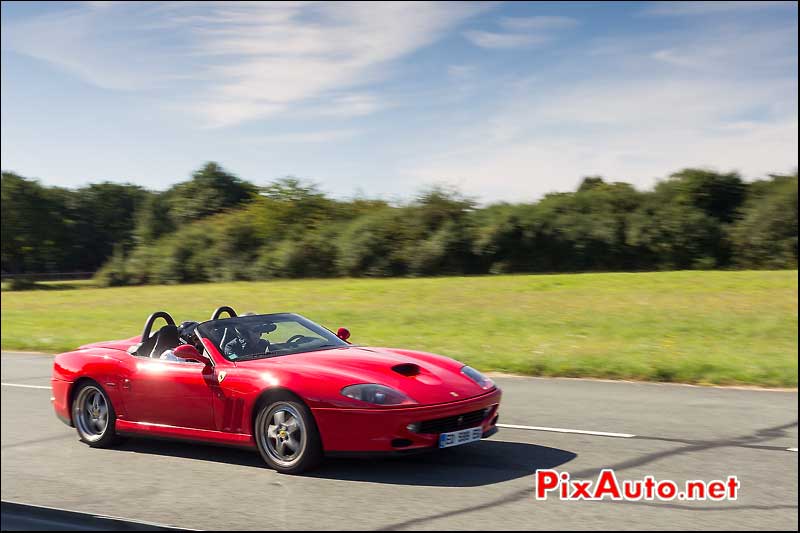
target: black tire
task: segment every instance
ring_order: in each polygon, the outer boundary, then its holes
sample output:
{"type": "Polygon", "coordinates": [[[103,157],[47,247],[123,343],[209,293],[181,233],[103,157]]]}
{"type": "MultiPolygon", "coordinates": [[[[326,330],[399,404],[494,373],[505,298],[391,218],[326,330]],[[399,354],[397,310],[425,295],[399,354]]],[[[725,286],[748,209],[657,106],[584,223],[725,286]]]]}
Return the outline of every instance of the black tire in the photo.
{"type": "Polygon", "coordinates": [[[79,386],[74,395],[71,409],[73,423],[81,441],[95,448],[109,447],[118,442],[115,430],[116,415],[112,404],[108,396],[98,383],[91,381],[87,381],[79,386]],[[105,414],[104,418],[100,415],[105,414]]]}
{"type": "Polygon", "coordinates": [[[323,454],[320,436],[313,415],[308,407],[293,395],[286,393],[272,398],[263,404],[258,412],[254,426],[254,436],[261,456],[270,467],[283,474],[299,474],[315,467],[321,462],[323,454]],[[284,424],[278,424],[279,412],[283,413],[284,424]],[[296,423],[292,424],[292,418],[296,423]]]}

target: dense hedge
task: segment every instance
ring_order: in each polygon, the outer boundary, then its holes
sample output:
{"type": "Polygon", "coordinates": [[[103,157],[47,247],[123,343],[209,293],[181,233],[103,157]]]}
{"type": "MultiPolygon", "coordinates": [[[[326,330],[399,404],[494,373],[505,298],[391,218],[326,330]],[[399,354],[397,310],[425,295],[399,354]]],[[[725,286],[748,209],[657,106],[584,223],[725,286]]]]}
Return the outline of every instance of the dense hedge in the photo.
{"type": "Polygon", "coordinates": [[[685,169],[658,183],[652,191],[638,191],[626,183],[609,183],[598,177],[586,178],[576,192],[550,194],[536,202],[482,206],[452,190],[433,188],[403,206],[369,199],[334,200],[313,187],[288,178],[261,189],[232,175],[210,162],[186,181],[158,194],[135,186],[103,183],[76,190],[50,188],[7,172],[2,176],[2,268],[4,272],[70,271],[100,268],[96,278],[105,285],[334,276],[421,276],[451,274],[734,268],[797,268],[797,173],[746,183],[737,174],[685,169]]]}

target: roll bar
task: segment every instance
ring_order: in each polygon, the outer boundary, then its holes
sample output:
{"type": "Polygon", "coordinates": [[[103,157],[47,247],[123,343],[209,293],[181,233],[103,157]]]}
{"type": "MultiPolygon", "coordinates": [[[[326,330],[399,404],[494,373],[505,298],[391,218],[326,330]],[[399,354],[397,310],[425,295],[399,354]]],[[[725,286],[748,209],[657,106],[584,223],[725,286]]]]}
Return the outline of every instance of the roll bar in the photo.
{"type": "Polygon", "coordinates": [[[158,311],[151,314],[148,318],[145,324],[141,338],[141,342],[145,342],[150,336],[151,331],[153,324],[158,318],[162,318],[170,325],[175,325],[174,319],[166,312],[162,311],[158,311]]]}
{"type": "Polygon", "coordinates": [[[211,317],[211,320],[215,320],[219,319],[220,315],[224,312],[228,313],[229,317],[238,317],[237,313],[234,311],[232,307],[228,306],[219,306],[214,312],[211,317]]]}

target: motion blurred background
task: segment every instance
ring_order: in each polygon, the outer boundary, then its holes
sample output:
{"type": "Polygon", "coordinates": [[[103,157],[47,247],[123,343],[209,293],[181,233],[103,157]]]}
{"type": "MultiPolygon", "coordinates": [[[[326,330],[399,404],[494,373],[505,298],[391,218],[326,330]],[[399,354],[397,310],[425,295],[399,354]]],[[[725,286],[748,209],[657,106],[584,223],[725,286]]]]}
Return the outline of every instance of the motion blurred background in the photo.
{"type": "Polygon", "coordinates": [[[485,369],[534,374],[797,386],[797,5],[793,2],[594,3],[225,3],[3,2],[2,7],[2,348],[57,351],[106,336],[105,331],[136,331],[145,315],[160,306],[193,319],[221,303],[262,311],[291,310],[352,328],[357,342],[407,345],[458,356],[485,369]],[[479,332],[480,339],[464,343],[463,331],[479,332]]]}
{"type": "Polygon", "coordinates": [[[284,527],[303,529],[649,529],[797,530],[798,226],[798,6],[793,2],[14,2],[2,1],[1,187],[2,526],[64,522],[64,508],[80,528],[99,522],[98,515],[191,528],[230,530],[284,527]],[[92,342],[138,335],[148,314],[165,309],[178,321],[207,319],[222,304],[243,312],[297,312],[333,330],[347,326],[354,344],[428,351],[456,359],[490,374],[503,393],[498,435],[469,445],[396,460],[332,459],[303,476],[286,476],[271,470],[251,451],[133,438],[111,449],[90,449],[52,415],[52,355],[92,342]],[[622,479],[715,480],[737,475],[742,489],[737,501],[535,501],[533,472],[547,467],[590,481],[608,467],[622,479]]]}

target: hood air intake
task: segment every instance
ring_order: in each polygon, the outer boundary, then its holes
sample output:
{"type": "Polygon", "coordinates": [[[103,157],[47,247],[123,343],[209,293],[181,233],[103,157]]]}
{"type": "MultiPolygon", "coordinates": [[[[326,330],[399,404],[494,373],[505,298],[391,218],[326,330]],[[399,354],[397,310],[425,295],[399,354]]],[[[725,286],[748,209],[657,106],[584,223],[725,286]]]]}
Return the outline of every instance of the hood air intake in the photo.
{"type": "Polygon", "coordinates": [[[404,376],[410,377],[418,375],[420,372],[420,368],[418,365],[411,363],[402,363],[404,364],[399,364],[392,367],[392,370],[404,376]]]}

